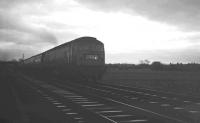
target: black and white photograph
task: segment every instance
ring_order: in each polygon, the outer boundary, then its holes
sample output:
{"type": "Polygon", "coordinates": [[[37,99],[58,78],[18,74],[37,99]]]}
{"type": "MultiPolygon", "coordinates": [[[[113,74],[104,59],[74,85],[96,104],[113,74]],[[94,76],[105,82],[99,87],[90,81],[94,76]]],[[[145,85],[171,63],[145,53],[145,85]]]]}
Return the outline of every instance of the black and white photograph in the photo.
{"type": "Polygon", "coordinates": [[[200,0],[0,0],[0,113],[0,123],[200,123],[200,0]]]}

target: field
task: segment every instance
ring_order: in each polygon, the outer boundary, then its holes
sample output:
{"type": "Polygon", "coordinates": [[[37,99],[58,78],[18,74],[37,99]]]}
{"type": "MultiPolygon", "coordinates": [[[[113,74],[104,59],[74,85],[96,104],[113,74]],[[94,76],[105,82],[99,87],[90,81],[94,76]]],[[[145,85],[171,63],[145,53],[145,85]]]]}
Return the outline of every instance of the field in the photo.
{"type": "Polygon", "coordinates": [[[102,82],[111,84],[115,84],[119,85],[120,84],[132,87],[140,87],[157,90],[162,91],[171,92],[179,94],[196,96],[200,96],[200,72],[196,72],[168,71],[154,71],[145,69],[125,70],[120,70],[108,69],[106,73],[104,75],[102,79],[102,82]]]}

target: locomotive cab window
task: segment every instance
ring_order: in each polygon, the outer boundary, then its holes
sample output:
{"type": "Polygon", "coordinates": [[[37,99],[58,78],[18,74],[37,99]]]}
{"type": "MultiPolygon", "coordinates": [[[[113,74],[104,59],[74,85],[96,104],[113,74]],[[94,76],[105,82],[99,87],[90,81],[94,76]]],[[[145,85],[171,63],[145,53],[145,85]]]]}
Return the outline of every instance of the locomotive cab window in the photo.
{"type": "Polygon", "coordinates": [[[86,59],[89,60],[98,60],[98,56],[96,55],[86,55],[86,59]]]}

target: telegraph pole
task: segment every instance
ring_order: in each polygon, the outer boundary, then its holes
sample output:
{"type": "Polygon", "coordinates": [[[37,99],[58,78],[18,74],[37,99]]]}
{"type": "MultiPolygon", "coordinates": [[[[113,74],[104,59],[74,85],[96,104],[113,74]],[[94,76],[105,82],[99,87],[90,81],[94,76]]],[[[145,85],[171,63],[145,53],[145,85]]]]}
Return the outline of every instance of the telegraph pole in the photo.
{"type": "Polygon", "coordinates": [[[23,65],[24,63],[24,52],[22,55],[22,61],[21,61],[23,65]]]}
{"type": "Polygon", "coordinates": [[[24,60],[24,52],[22,55],[22,60],[24,60]]]}

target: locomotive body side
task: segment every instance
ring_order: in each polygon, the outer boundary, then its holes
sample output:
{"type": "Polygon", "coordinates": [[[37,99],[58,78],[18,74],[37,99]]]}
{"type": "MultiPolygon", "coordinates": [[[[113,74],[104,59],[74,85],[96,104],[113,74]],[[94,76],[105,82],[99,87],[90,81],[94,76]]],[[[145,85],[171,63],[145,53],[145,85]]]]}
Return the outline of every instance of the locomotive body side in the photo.
{"type": "Polygon", "coordinates": [[[42,62],[42,54],[37,54],[39,55],[36,55],[25,60],[24,59],[24,64],[38,64],[42,62]]]}
{"type": "Polygon", "coordinates": [[[61,46],[54,49],[52,49],[48,51],[45,52],[43,56],[43,63],[55,64],[60,65],[67,64],[71,64],[72,62],[70,57],[71,57],[70,55],[72,50],[71,49],[70,43],[68,43],[66,44],[61,46]]]}
{"type": "Polygon", "coordinates": [[[105,63],[104,44],[99,41],[95,39],[97,38],[90,38],[86,37],[84,38],[80,38],[67,43],[59,46],[55,48],[49,50],[43,53],[42,61],[43,63],[47,63],[61,65],[68,64],[81,66],[85,65],[88,66],[93,65],[104,65],[105,63]]]}
{"type": "Polygon", "coordinates": [[[63,44],[44,52],[40,54],[27,59],[24,62],[24,64],[35,64],[35,65],[31,65],[35,72],[39,69],[46,72],[45,73],[46,75],[50,75],[52,74],[58,76],[59,76],[59,78],[75,80],[81,81],[85,80],[87,81],[100,79],[103,74],[105,70],[105,65],[104,67],[105,61],[104,47],[103,43],[92,37],[83,37],[71,41],[67,43],[63,44]],[[42,63],[39,65],[36,64],[42,63]]]}

